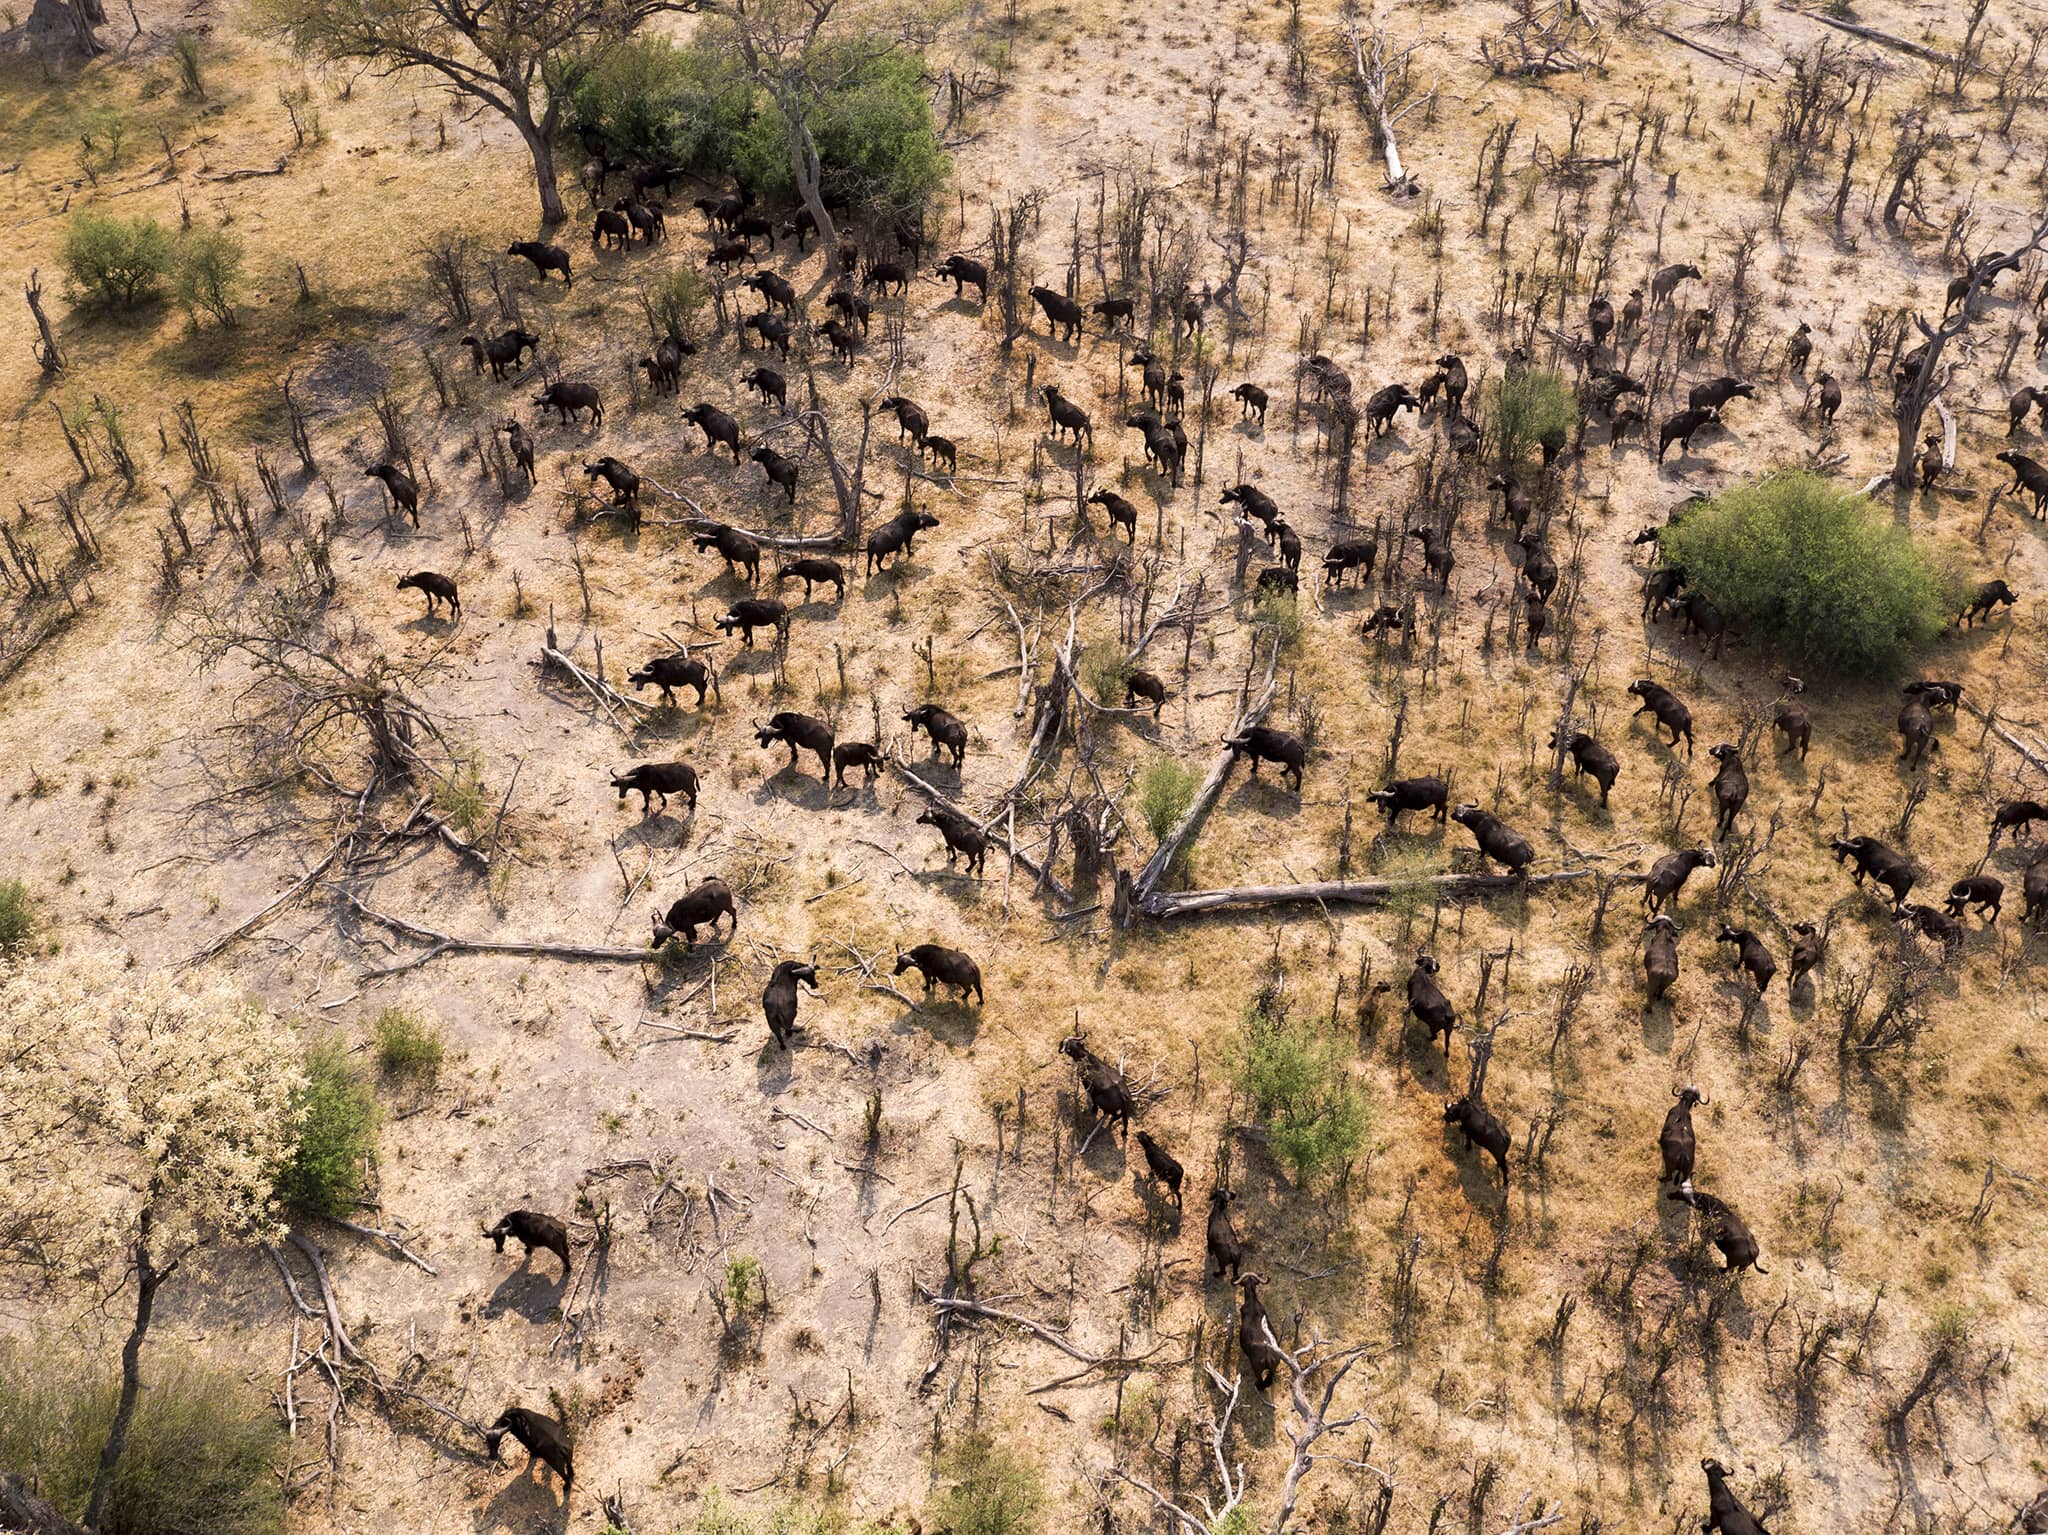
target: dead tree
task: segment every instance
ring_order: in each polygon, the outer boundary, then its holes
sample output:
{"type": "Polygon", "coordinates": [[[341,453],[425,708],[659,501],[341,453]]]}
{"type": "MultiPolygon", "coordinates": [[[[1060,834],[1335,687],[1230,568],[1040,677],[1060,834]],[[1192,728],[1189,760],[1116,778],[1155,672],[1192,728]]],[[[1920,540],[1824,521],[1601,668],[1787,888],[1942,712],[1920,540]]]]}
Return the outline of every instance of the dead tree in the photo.
{"type": "Polygon", "coordinates": [[[1400,195],[1415,195],[1420,189],[1404,169],[1393,128],[1420,100],[1401,102],[1408,93],[1407,59],[1421,46],[1419,41],[1397,51],[1392,46],[1384,27],[1375,19],[1362,18],[1355,9],[1346,8],[1345,29],[1352,48],[1362,103],[1385,161],[1386,189],[1400,195]]]}
{"type": "Polygon", "coordinates": [[[52,327],[41,304],[42,291],[39,280],[39,270],[33,268],[25,285],[25,299],[36,325],[40,339],[39,343],[32,344],[32,351],[44,375],[53,375],[63,372],[64,365],[52,327]]]}
{"type": "Polygon", "coordinates": [[[1969,286],[1955,315],[1934,328],[1916,311],[1911,319],[1925,339],[1918,366],[1899,393],[1897,409],[1898,451],[1891,477],[1894,487],[1910,490],[1916,482],[1921,421],[1941,390],[1943,380],[1939,368],[1941,355],[1948,342],[1968,327],[1972,317],[1972,306],[1984,284],[2007,266],[2017,266],[2024,257],[2048,241],[2048,219],[2036,225],[2026,243],[1997,262],[1979,261],[1971,265],[1969,286]]]}

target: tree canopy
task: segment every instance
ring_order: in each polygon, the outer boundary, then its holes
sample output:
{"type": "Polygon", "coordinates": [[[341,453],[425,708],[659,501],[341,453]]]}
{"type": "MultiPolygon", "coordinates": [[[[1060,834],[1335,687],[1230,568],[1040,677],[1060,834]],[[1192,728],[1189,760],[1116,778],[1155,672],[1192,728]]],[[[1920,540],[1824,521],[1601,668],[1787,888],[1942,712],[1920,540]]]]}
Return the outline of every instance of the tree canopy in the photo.
{"type": "Polygon", "coordinates": [[[721,18],[704,41],[688,44],[638,37],[578,69],[571,99],[574,124],[599,134],[613,154],[682,166],[712,181],[733,174],[762,201],[788,204],[805,198],[785,103],[793,105],[816,153],[817,189],[823,201],[855,208],[876,221],[921,215],[950,171],[925,84],[926,59],[915,47],[866,38],[836,37],[814,42],[791,69],[792,87],[781,93],[764,87],[731,34],[746,22],[721,18]]]}
{"type": "Polygon", "coordinates": [[[1668,529],[1660,541],[1666,560],[1683,568],[1688,584],[1714,603],[1751,638],[1793,665],[1845,672],[1891,673],[1935,639],[1960,603],[1958,580],[1929,551],[1878,513],[1867,497],[1809,472],[1789,470],[1733,486],[1668,529]]]}

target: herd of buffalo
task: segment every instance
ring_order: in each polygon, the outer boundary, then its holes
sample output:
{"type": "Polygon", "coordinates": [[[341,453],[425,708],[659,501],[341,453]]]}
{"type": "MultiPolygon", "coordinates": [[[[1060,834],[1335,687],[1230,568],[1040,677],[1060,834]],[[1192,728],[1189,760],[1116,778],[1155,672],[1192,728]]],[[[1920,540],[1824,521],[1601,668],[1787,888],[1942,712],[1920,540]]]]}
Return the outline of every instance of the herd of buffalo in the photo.
{"type": "MultiPolygon", "coordinates": [[[[921,271],[952,287],[951,303],[989,302],[989,266],[959,252],[926,269],[921,232],[900,232],[888,258],[843,248],[832,265],[846,280],[823,300],[830,317],[814,322],[790,278],[766,267],[731,281],[787,239],[799,256],[816,226],[807,213],[772,220],[742,194],[700,198],[715,278],[762,301],[740,328],[741,346],[759,357],[738,380],[770,416],[765,432],[789,420],[790,375],[770,364],[817,340],[849,368],[865,344],[876,297],[900,295],[921,271]]],[[[1705,842],[1657,857],[1642,879],[1645,1006],[1663,1006],[1681,971],[1681,892],[1735,831],[1770,739],[1711,744],[1713,833],[1705,842]]],[[[1968,913],[1996,924],[2005,887],[1978,862],[1951,882],[1940,907],[1909,900],[1925,873],[1913,859],[1868,834],[1833,839],[1832,854],[1905,932],[1936,944],[1944,961],[1962,949],[1968,913]]],[[[768,582],[777,595],[801,580],[802,607],[759,592],[768,541],[738,526],[705,520],[692,525],[693,546],[746,588],[714,622],[749,648],[758,632],[780,635],[825,592],[830,609],[843,605],[849,576],[838,560],[818,551],[781,562],[768,582]]],[[[1587,308],[1583,396],[1588,424],[1604,424],[1611,446],[1648,433],[1645,383],[1603,362],[1609,341],[1649,324],[1701,270],[1686,263],[1660,269],[1620,307],[1598,297],[1587,308]]],[[[1547,746],[1606,806],[1628,787],[1628,757],[1694,755],[1694,711],[1670,686],[1644,677],[1627,689],[1638,705],[1622,740],[1561,728],[1547,746]]],[[[1468,830],[1481,865],[1520,882],[1539,856],[1530,835],[1476,802],[1455,802],[1444,776],[1399,777],[1369,793],[1391,828],[1407,813],[1468,830]]],[[[1660,1184],[1692,1211],[1729,1272],[1764,1271],[1758,1239],[1727,1201],[1694,1187],[1696,1086],[1682,1085],[1659,1133],[1660,1184]]],[[[1509,532],[1530,647],[1540,643],[1561,571],[1547,544],[1540,486],[1512,471],[1487,481],[1509,532]]],[[[1462,358],[1446,352],[1418,387],[1392,382],[1369,395],[1354,417],[1376,438],[1405,411],[1434,416],[1453,454],[1477,457],[1481,431],[1464,409],[1472,382],[1462,358]]],[[[1261,1391],[1286,1364],[1230,1211],[1234,1192],[1221,1181],[1210,1191],[1206,1255],[1240,1290],[1238,1343],[1261,1391]]],[[[1187,459],[1186,380],[1169,359],[1141,345],[1127,354],[1145,403],[1123,418],[1142,437],[1146,470],[1177,487],[1187,459]]],[[[780,773],[815,767],[830,791],[843,791],[849,769],[871,784],[888,762],[881,742],[840,740],[832,721],[786,710],[753,727],[763,752],[789,752],[780,773]]],[[[1824,961],[1826,926],[1795,922],[1784,962],[1760,932],[1720,921],[1712,945],[1727,946],[1737,984],[1761,998],[1782,968],[1795,994],[1824,961]]],[[[1261,535],[1278,560],[1250,582],[1254,599],[1298,594],[1303,542],[1274,497],[1249,481],[1224,488],[1220,502],[1249,541],[1261,535]]],[[[751,435],[733,413],[705,400],[680,412],[710,454],[759,465],[767,495],[795,504],[806,463],[751,435]]],[[[1388,537],[1337,538],[1321,557],[1326,589],[1370,583],[1381,556],[1414,539],[1428,575],[1447,591],[1457,555],[1439,528],[1396,526],[1388,537]]],[[[660,167],[633,177],[633,192],[596,211],[590,240],[599,260],[671,237],[657,192],[672,184],[660,167]]],[[[1731,625],[1668,561],[1648,574],[1641,611],[1646,623],[1670,617],[1716,656],[1731,625]]],[[[738,929],[738,901],[723,879],[705,878],[652,918],[654,948],[738,929]]],[[[1725,375],[1692,386],[1684,406],[1655,425],[1658,463],[1757,395],[1753,382],[1725,375]]],[[[1077,1035],[1061,1042],[1096,1122],[1129,1135],[1141,1106],[1124,1074],[1077,1035]]],[[[1958,710],[1962,684],[1927,678],[1905,686],[1897,724],[1903,764],[1915,771],[1941,749],[1938,715],[1958,710]]],[[[1053,342],[1075,345],[1097,322],[1111,335],[1134,326],[1137,304],[1115,296],[1087,306],[1069,293],[1037,285],[1028,290],[1053,342]]],[[[1301,793],[1313,753],[1299,734],[1255,724],[1220,743],[1256,777],[1271,764],[1283,792],[1301,793]]],[[[672,798],[696,811],[700,775],[688,761],[640,762],[610,776],[620,801],[638,792],[643,816],[666,814],[672,798]]],[[[878,400],[915,462],[950,477],[968,451],[957,437],[936,433],[928,409],[900,392],[878,400]]],[[[1405,983],[1407,1012],[1448,1055],[1460,1020],[1434,955],[1418,951],[1405,983]]],[[[983,1005],[982,968],[963,950],[926,941],[898,952],[895,969],[983,1005]]],[[[801,995],[820,991],[815,964],[790,958],[776,965],[760,1000],[772,1048],[792,1047],[801,995]]],[[[1475,1093],[1444,1101],[1443,1122],[1508,1181],[1512,1134],[1475,1093]]],[[[512,1406],[487,1431],[491,1456],[507,1433],[571,1484],[572,1450],[562,1423],[512,1406]]],[[[716,675],[687,650],[650,656],[628,679],[674,708],[681,688],[701,707],[716,675]]],[[[935,765],[961,772],[973,738],[969,721],[929,698],[901,711],[907,731],[926,733],[935,765]]],[[[914,507],[870,529],[861,550],[867,578],[903,563],[940,520],[914,507]]],[[[992,839],[987,827],[937,799],[918,818],[969,876],[980,877],[992,839]]],[[[517,326],[497,336],[461,338],[478,375],[516,379],[542,338],[517,326]]],[[[1049,435],[1091,455],[1096,425],[1086,404],[1053,380],[1038,387],[1049,435]]],[[[485,1235],[553,1253],[570,1272],[569,1228],[554,1215],[515,1209],[485,1235]]],[[[558,377],[532,399],[537,410],[601,431],[606,408],[595,384],[558,377]]],[[[1805,757],[1816,728],[1797,678],[1785,678],[1771,719],[1778,755],[1805,757]]],[[[639,525],[642,473],[608,454],[581,466],[616,514],[639,525]]],[[[635,362],[657,395],[676,394],[695,342],[671,333],[635,362]]],[[[1155,1187],[1179,1207],[1184,1168],[1152,1128],[1134,1132],[1155,1187]]],[[[1712,1526],[1734,1535],[1763,1529],[1706,1459],[1712,1526]]],[[[2020,798],[1995,805],[1989,845],[2048,819],[2048,804],[2020,798]]],[[[1158,717],[1171,691],[1158,674],[1132,669],[1117,705],[1158,717]]],[[[417,526],[421,488],[402,466],[383,462],[365,470],[417,526]]],[[[1349,402],[1352,381],[1329,357],[1303,361],[1300,374],[1318,400],[1349,402]]],[[[397,582],[458,621],[463,609],[454,579],[422,570],[397,582]]],[[[1998,454],[2038,513],[2048,501],[2048,467],[2013,449],[1998,454]]],[[[2023,923],[2048,923],[2048,854],[2025,866],[2023,923]]],[[[520,241],[509,252],[572,284],[572,253],[561,245],[520,241]]],[[[1361,626],[1368,642],[1384,645],[1412,624],[1411,602],[1378,607],[1361,626]]],[[[1131,545],[1137,538],[1137,507],[1104,485],[1076,508],[1099,506],[1131,545]]],[[[1971,626],[2017,600],[2004,580],[1986,581],[1956,621],[1971,626]]],[[[1263,434],[1270,390],[1248,379],[1228,391],[1247,427],[1263,434]]],[[[535,426],[498,425],[529,483],[536,475],[535,426]]],[[[1843,401],[1838,380],[1823,370],[1811,382],[1808,406],[1830,421],[1843,401]]],[[[1201,330],[1205,304],[1190,294],[1167,305],[1166,319],[1183,337],[1201,330]]],[[[1788,372],[1803,376],[1813,352],[1812,330],[1802,323],[1784,348],[1788,372]]],[[[2011,399],[2013,432],[2037,405],[2048,424],[2048,391],[2027,389],[2011,399]]],[[[1540,440],[1544,473],[1576,446],[1557,434],[1540,440]]],[[[1672,316],[1695,349],[1711,310],[1672,316]]]]}

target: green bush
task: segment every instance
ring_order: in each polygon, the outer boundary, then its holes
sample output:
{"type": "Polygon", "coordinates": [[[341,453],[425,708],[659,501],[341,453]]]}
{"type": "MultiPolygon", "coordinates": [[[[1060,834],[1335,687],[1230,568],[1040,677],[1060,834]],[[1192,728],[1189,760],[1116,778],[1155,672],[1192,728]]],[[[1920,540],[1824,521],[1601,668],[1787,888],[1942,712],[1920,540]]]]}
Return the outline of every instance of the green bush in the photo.
{"type": "Polygon", "coordinates": [[[1186,814],[1199,784],[1199,777],[1192,769],[1184,767],[1170,758],[1161,757],[1147,768],[1139,784],[1139,809],[1156,843],[1163,842],[1186,814]]]}
{"type": "Polygon", "coordinates": [[[1684,568],[1687,580],[1752,639],[1797,668],[1878,675],[1893,673],[1940,634],[1949,616],[1963,605],[1967,583],[1942,566],[1861,495],[1806,471],[1786,471],[1732,487],[1667,530],[1660,544],[1667,560],[1684,568]]]}
{"type": "Polygon", "coordinates": [[[1002,1443],[985,1431],[975,1430],[956,1440],[943,1457],[942,1472],[950,1484],[940,1495],[925,1521],[927,1527],[951,1531],[951,1535],[1034,1535],[1041,1525],[1045,1502],[1041,1479],[1034,1458],[1002,1443]]]}
{"type": "Polygon", "coordinates": [[[1134,666],[1122,646],[1106,641],[1088,645],[1083,652],[1078,665],[1082,679],[1097,702],[1106,707],[1121,707],[1126,696],[1126,685],[1134,666]]]}
{"type": "Polygon", "coordinates": [[[34,899],[25,884],[18,880],[0,881],[0,954],[16,953],[25,948],[33,938],[38,921],[34,899]]]}
{"type": "Polygon", "coordinates": [[[1487,405],[1503,468],[1515,469],[1534,447],[1547,442],[1555,449],[1565,445],[1581,414],[1575,393],[1563,375],[1553,370],[1516,366],[1487,387],[1487,405]]]}
{"type": "Polygon", "coordinates": [[[387,1080],[418,1089],[430,1089],[437,1080],[444,1056],[444,1046],[438,1027],[430,1020],[424,1020],[403,1009],[389,1006],[381,1011],[373,1024],[379,1070],[387,1080]]]}
{"type": "Polygon", "coordinates": [[[342,1045],[332,1041],[311,1048],[306,1057],[307,1081],[295,1105],[300,1139],[290,1162],[280,1171],[277,1189],[279,1200],[297,1211],[318,1216],[345,1217],[351,1213],[364,1184],[366,1163],[375,1151],[378,1114],[374,1095],[342,1045]]]}
{"type": "Polygon", "coordinates": [[[702,276],[693,266],[677,266],[653,281],[644,292],[649,323],[658,333],[681,340],[685,339],[707,296],[702,276]]]}
{"type": "Polygon", "coordinates": [[[472,752],[468,757],[457,761],[453,773],[439,782],[433,790],[436,807],[451,827],[466,836],[476,836],[492,818],[493,805],[481,782],[481,755],[472,752]]]}
{"type": "Polygon", "coordinates": [[[1269,591],[1257,599],[1254,611],[1255,621],[1274,630],[1282,647],[1291,647],[1299,638],[1302,628],[1298,598],[1284,593],[1269,591]]]}
{"type": "MultiPolygon", "coordinates": [[[[787,204],[797,198],[785,119],[774,101],[758,89],[736,48],[718,40],[688,46],[641,37],[571,71],[568,88],[572,120],[602,134],[613,152],[644,160],[677,164],[713,180],[735,175],[765,203],[787,204]]],[[[825,189],[880,217],[922,213],[950,171],[925,87],[926,61],[920,51],[863,40],[819,46],[807,61],[812,79],[831,86],[811,94],[806,120],[819,154],[825,189]]]]}
{"type": "MultiPolygon", "coordinates": [[[[275,1415],[235,1375],[152,1348],[146,1381],[114,1481],[101,1535],[275,1535],[284,1528],[284,1504],[277,1472],[285,1446],[275,1415]]],[[[113,1360],[82,1363],[40,1339],[0,1343],[0,1466],[24,1474],[59,1511],[76,1520],[84,1513],[118,1397],[119,1379],[113,1360]]]]}
{"type": "Polygon", "coordinates": [[[679,164],[708,175],[721,175],[732,159],[734,144],[745,127],[756,88],[738,56],[719,49],[680,46],[665,39],[642,36],[606,50],[593,64],[577,70],[569,95],[571,117],[579,127],[601,133],[612,152],[640,161],[679,164]]]}
{"type": "Polygon", "coordinates": [[[1348,1073],[1345,1051],[1305,1023],[1291,1019],[1275,993],[1266,990],[1253,1000],[1242,1019],[1233,1065],[1235,1086],[1250,1101],[1254,1116],[1266,1129],[1268,1150],[1289,1168],[1298,1183],[1309,1184],[1322,1172],[1348,1164],[1362,1145],[1370,1121],[1366,1101],[1348,1073]]]}
{"type": "Polygon", "coordinates": [[[177,242],[174,281],[178,299],[193,315],[205,314],[227,329],[236,325],[235,303],[241,280],[243,248],[239,238],[224,230],[188,230],[177,242]]]}
{"type": "Polygon", "coordinates": [[[77,297],[114,307],[131,308],[155,296],[173,266],[173,243],[170,233],[154,220],[142,217],[125,220],[94,212],[80,212],[69,221],[60,260],[77,297]]]}

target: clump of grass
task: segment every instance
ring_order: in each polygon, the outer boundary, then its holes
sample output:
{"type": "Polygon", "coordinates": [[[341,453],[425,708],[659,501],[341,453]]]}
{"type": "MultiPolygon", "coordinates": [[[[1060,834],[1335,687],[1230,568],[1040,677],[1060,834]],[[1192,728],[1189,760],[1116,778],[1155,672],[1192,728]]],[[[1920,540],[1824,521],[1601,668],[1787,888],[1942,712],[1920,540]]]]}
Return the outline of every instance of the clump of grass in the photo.
{"type": "Polygon", "coordinates": [[[206,100],[200,39],[195,33],[180,31],[171,38],[171,53],[179,74],[181,92],[189,99],[206,100]]]}
{"type": "Polygon", "coordinates": [[[307,1051],[306,1082],[294,1104],[300,1137],[291,1159],[280,1171],[276,1194],[285,1205],[308,1214],[342,1218],[353,1210],[367,1178],[366,1169],[376,1147],[378,1112],[375,1096],[341,1044],[330,1040],[307,1051]]]}
{"type": "Polygon", "coordinates": [[[38,925],[38,916],[34,899],[25,883],[19,880],[0,881],[0,954],[16,954],[25,949],[33,939],[38,925]]]}
{"type": "Polygon", "coordinates": [[[1292,647],[1299,638],[1302,627],[1298,601],[1294,596],[1270,591],[1256,602],[1254,613],[1256,623],[1273,629],[1282,647],[1292,647]]]}
{"type": "Polygon", "coordinates": [[[404,1009],[389,1006],[381,1011],[372,1025],[380,1074],[388,1081],[419,1091],[433,1088],[444,1058],[444,1045],[438,1025],[404,1009]]]}
{"type": "Polygon", "coordinates": [[[435,788],[434,798],[436,806],[451,827],[465,836],[472,836],[482,829],[490,814],[491,809],[481,781],[481,758],[473,753],[458,764],[454,773],[435,788]]]}

